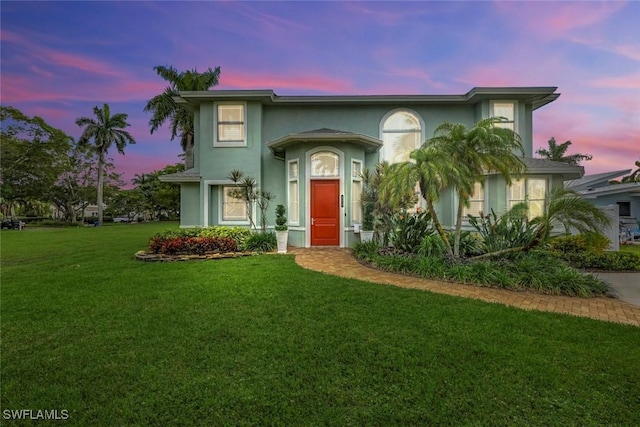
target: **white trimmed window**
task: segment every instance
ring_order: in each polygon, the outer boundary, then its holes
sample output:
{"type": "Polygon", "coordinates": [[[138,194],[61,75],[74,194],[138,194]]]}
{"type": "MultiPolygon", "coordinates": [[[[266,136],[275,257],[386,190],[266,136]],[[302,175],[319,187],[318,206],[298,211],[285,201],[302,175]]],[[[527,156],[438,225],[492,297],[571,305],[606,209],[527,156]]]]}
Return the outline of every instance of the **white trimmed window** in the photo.
{"type": "Polygon", "coordinates": [[[288,220],[290,224],[299,224],[299,164],[298,160],[293,160],[288,162],[288,220]]]}
{"type": "Polygon", "coordinates": [[[507,120],[502,122],[494,124],[497,127],[506,128],[517,132],[515,118],[516,103],[511,101],[493,101],[491,104],[491,117],[501,117],[507,120]]]}
{"type": "Polygon", "coordinates": [[[480,182],[476,182],[474,185],[473,191],[469,198],[469,207],[463,207],[463,219],[467,219],[469,214],[477,217],[482,215],[484,212],[485,196],[484,187],[480,182]]]}
{"type": "Polygon", "coordinates": [[[215,127],[214,146],[229,147],[239,147],[246,146],[246,122],[245,118],[246,108],[246,104],[215,104],[215,127]]]}
{"type": "Polygon", "coordinates": [[[420,120],[414,113],[404,110],[399,110],[389,115],[383,122],[381,129],[383,144],[383,160],[391,164],[409,161],[409,154],[416,149],[422,144],[422,128],[420,120]]]}
{"type": "Polygon", "coordinates": [[[362,196],[362,178],[361,180],[362,165],[362,161],[352,160],[351,175],[351,219],[352,223],[362,223],[361,194],[362,196]]]}
{"type": "Polygon", "coordinates": [[[222,221],[233,222],[240,222],[245,223],[248,221],[247,210],[247,206],[244,200],[232,197],[230,194],[234,190],[240,188],[236,186],[221,186],[221,195],[220,200],[222,201],[221,212],[221,217],[222,221]]]}
{"type": "Polygon", "coordinates": [[[547,190],[547,180],[543,178],[528,178],[515,181],[514,180],[508,190],[509,202],[509,208],[510,208],[519,203],[526,202],[528,209],[528,217],[533,218],[541,216],[544,214],[545,204],[545,198],[547,190]]]}

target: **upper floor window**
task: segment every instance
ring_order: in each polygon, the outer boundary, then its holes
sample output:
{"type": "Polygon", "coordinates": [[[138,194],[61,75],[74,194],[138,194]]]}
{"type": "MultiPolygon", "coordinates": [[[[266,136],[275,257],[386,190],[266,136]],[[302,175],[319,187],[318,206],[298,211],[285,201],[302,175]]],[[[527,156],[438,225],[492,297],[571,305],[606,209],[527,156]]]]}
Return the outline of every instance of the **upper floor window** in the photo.
{"type": "Polygon", "coordinates": [[[422,142],[422,127],[421,122],[417,115],[407,110],[399,110],[392,113],[384,119],[381,130],[383,143],[383,161],[387,161],[391,164],[407,161],[409,160],[409,154],[420,146],[422,142]]]}
{"type": "Polygon", "coordinates": [[[214,146],[229,146],[233,147],[242,146],[246,146],[246,125],[245,116],[246,104],[216,104],[215,109],[215,133],[214,146]]]}
{"type": "Polygon", "coordinates": [[[495,101],[491,103],[491,117],[501,117],[507,120],[496,124],[497,127],[506,128],[516,132],[515,113],[515,102],[501,101],[495,101]]]}

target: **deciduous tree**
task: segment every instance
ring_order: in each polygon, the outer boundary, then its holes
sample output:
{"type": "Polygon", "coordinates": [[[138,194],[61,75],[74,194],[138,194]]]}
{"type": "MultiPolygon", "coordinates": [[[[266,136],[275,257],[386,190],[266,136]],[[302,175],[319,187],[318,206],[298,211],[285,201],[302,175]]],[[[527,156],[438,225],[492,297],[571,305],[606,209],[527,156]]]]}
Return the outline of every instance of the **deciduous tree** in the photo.
{"type": "Polygon", "coordinates": [[[67,155],[72,143],[73,139],[62,131],[51,126],[39,117],[28,117],[16,108],[1,106],[0,111],[0,154],[2,161],[0,165],[0,190],[10,213],[15,202],[46,201],[50,190],[66,166],[67,155]]]}

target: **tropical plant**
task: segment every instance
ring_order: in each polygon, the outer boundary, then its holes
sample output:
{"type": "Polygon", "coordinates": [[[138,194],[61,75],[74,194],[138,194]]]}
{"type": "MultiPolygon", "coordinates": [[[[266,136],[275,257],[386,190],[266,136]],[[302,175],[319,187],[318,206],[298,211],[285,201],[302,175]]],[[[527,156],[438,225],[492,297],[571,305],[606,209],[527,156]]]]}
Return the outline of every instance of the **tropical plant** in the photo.
{"type": "Polygon", "coordinates": [[[437,127],[432,138],[426,141],[421,147],[410,154],[411,161],[390,166],[392,178],[386,182],[382,191],[383,196],[395,199],[417,183],[437,231],[445,245],[448,255],[452,258],[460,257],[460,243],[463,209],[468,205],[475,183],[488,173],[499,173],[504,177],[507,184],[511,183],[511,178],[525,172],[525,166],[519,155],[525,155],[518,133],[499,125],[505,118],[489,118],[478,121],[470,130],[465,125],[445,122],[437,127]],[[438,201],[442,190],[449,186],[457,192],[459,202],[456,220],[453,247],[437,215],[434,206],[438,201]]]}
{"type": "Polygon", "coordinates": [[[611,219],[600,209],[582,197],[574,190],[558,187],[551,190],[546,198],[545,205],[545,209],[543,215],[532,219],[531,223],[537,227],[536,235],[536,239],[531,243],[531,247],[544,243],[548,240],[555,225],[563,225],[566,235],[572,230],[576,230],[581,233],[598,232],[604,227],[610,225],[611,219]]]}
{"type": "Polygon", "coordinates": [[[228,175],[228,179],[234,182],[238,186],[228,192],[228,196],[244,201],[246,206],[247,216],[252,229],[256,229],[256,225],[253,216],[253,207],[256,203],[261,213],[260,221],[262,233],[266,232],[267,226],[267,212],[270,202],[274,200],[275,196],[271,192],[263,190],[259,190],[257,182],[255,178],[248,176],[243,172],[239,170],[232,170],[228,175]]]}
{"type": "Polygon", "coordinates": [[[375,165],[373,169],[365,168],[360,175],[362,180],[363,186],[361,197],[361,203],[363,210],[363,230],[370,231],[374,231],[381,237],[382,243],[386,246],[389,242],[389,235],[393,227],[393,215],[414,205],[417,199],[415,195],[415,182],[414,187],[403,192],[399,191],[396,198],[388,197],[383,197],[381,191],[386,180],[389,180],[389,174],[391,169],[388,163],[383,162],[375,165]]]}
{"type": "Polygon", "coordinates": [[[424,257],[440,257],[446,254],[446,248],[444,243],[440,236],[434,231],[436,230],[431,230],[422,236],[422,239],[418,248],[417,254],[424,257]]]}
{"type": "Polygon", "coordinates": [[[144,112],[152,112],[153,115],[149,122],[152,134],[166,122],[170,121],[171,131],[171,141],[179,135],[182,148],[185,155],[185,165],[187,169],[194,168],[194,134],[193,113],[183,106],[177,103],[175,99],[181,91],[205,91],[219,83],[220,67],[210,68],[201,74],[195,69],[179,72],[173,66],[155,66],[154,69],[158,75],[169,84],[162,93],[149,100],[144,108],[144,112]]]}
{"type": "Polygon", "coordinates": [[[521,175],[527,168],[522,160],[524,153],[520,136],[511,129],[501,127],[500,123],[507,119],[496,117],[479,120],[472,128],[467,128],[464,124],[445,122],[436,128],[434,135],[427,143],[446,153],[452,162],[465,167],[459,169],[458,173],[450,178],[450,183],[458,195],[458,204],[455,227],[454,240],[454,256],[459,258],[461,231],[464,208],[469,206],[469,200],[472,194],[475,182],[482,182],[484,176],[488,173],[498,173],[504,178],[507,185],[511,185],[512,177],[521,175]]]}
{"type": "Polygon", "coordinates": [[[275,230],[278,231],[284,231],[288,230],[286,213],[286,209],[284,205],[280,204],[279,203],[276,207],[275,212],[276,216],[275,223],[276,221],[275,230]]]}
{"type": "Polygon", "coordinates": [[[277,238],[273,232],[262,232],[260,233],[254,233],[245,241],[243,250],[247,251],[262,252],[269,252],[275,249],[277,245],[277,238]]]}
{"type": "Polygon", "coordinates": [[[481,237],[484,250],[488,255],[502,254],[508,251],[520,251],[529,246],[536,236],[537,228],[527,220],[527,205],[524,203],[520,203],[511,208],[506,214],[499,216],[492,209],[490,214],[482,217],[476,217],[469,214],[469,223],[481,237]]]}
{"type": "Polygon", "coordinates": [[[380,185],[380,200],[390,205],[401,205],[402,201],[406,199],[407,195],[415,192],[416,183],[426,203],[427,209],[436,230],[440,236],[447,250],[447,254],[450,258],[454,257],[453,249],[435,209],[435,205],[439,200],[441,191],[453,181],[458,180],[466,166],[456,164],[444,151],[433,145],[423,144],[420,148],[410,153],[411,161],[394,164],[389,166],[387,176],[380,185]]]}
{"type": "Polygon", "coordinates": [[[634,162],[636,169],[632,171],[629,175],[624,176],[618,181],[619,180],[614,180],[610,181],[610,184],[630,183],[639,182],[640,182],[640,160],[634,162]]]}
{"type": "Polygon", "coordinates": [[[548,160],[562,162],[572,165],[579,165],[583,161],[588,161],[592,159],[593,155],[579,153],[567,155],[566,153],[572,142],[568,141],[558,145],[554,137],[552,137],[548,142],[548,147],[539,149],[535,152],[542,158],[548,160]]]}
{"type": "Polygon", "coordinates": [[[93,112],[96,118],[84,117],[77,118],[75,123],[80,127],[84,128],[83,132],[78,142],[78,146],[89,145],[93,140],[93,147],[96,151],[98,156],[97,207],[98,205],[98,223],[103,224],[103,200],[105,165],[106,157],[111,146],[115,144],[116,148],[119,153],[124,155],[124,149],[127,144],[135,144],[135,139],[124,129],[130,126],[127,120],[128,115],[123,113],[111,114],[109,105],[105,103],[102,108],[94,107],[93,112]]]}
{"type": "Polygon", "coordinates": [[[415,213],[408,212],[404,210],[393,215],[392,226],[389,239],[392,246],[396,249],[406,252],[413,253],[417,253],[421,245],[424,236],[429,234],[433,231],[430,216],[428,212],[420,210],[415,213]]]}

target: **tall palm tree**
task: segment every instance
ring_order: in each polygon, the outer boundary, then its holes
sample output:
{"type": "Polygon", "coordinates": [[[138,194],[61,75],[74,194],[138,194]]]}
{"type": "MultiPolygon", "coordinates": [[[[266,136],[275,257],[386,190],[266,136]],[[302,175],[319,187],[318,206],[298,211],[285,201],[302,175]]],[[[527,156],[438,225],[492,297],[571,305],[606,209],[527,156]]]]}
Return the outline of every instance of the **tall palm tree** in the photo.
{"type": "Polygon", "coordinates": [[[592,155],[579,153],[568,155],[565,154],[572,143],[571,141],[566,141],[559,146],[553,136],[548,142],[548,148],[541,148],[535,152],[542,158],[548,160],[562,162],[577,166],[583,161],[588,161],[592,159],[592,155]]]}
{"type": "Polygon", "coordinates": [[[445,122],[437,127],[432,138],[426,142],[435,149],[446,154],[447,158],[459,167],[455,174],[449,177],[449,183],[457,193],[459,201],[456,218],[454,246],[454,256],[458,258],[459,252],[463,212],[465,206],[469,207],[469,200],[473,192],[474,184],[478,182],[483,183],[483,177],[489,172],[497,173],[503,176],[507,185],[511,184],[513,176],[518,176],[525,172],[526,167],[522,159],[524,152],[520,136],[512,130],[498,126],[504,119],[495,117],[480,120],[470,129],[464,125],[445,122]]]}
{"type": "Polygon", "coordinates": [[[182,91],[205,91],[219,83],[220,67],[211,68],[200,74],[196,69],[179,72],[172,66],[155,66],[154,69],[159,76],[169,84],[162,93],[149,100],[144,108],[144,112],[152,112],[153,115],[149,122],[152,134],[168,120],[171,125],[171,141],[179,134],[182,148],[185,154],[185,163],[186,169],[194,168],[194,136],[193,113],[181,105],[176,103],[174,99],[182,91]]]}
{"type": "Polygon", "coordinates": [[[76,118],[76,124],[81,127],[84,127],[83,133],[78,141],[78,146],[88,146],[93,140],[93,149],[95,149],[98,155],[98,175],[97,192],[98,220],[99,224],[103,224],[103,194],[106,154],[114,143],[119,153],[124,155],[124,149],[127,144],[135,144],[135,139],[124,129],[131,125],[127,122],[128,115],[123,113],[111,115],[109,104],[105,103],[102,109],[96,106],[92,109],[96,118],[84,117],[76,118]]]}

